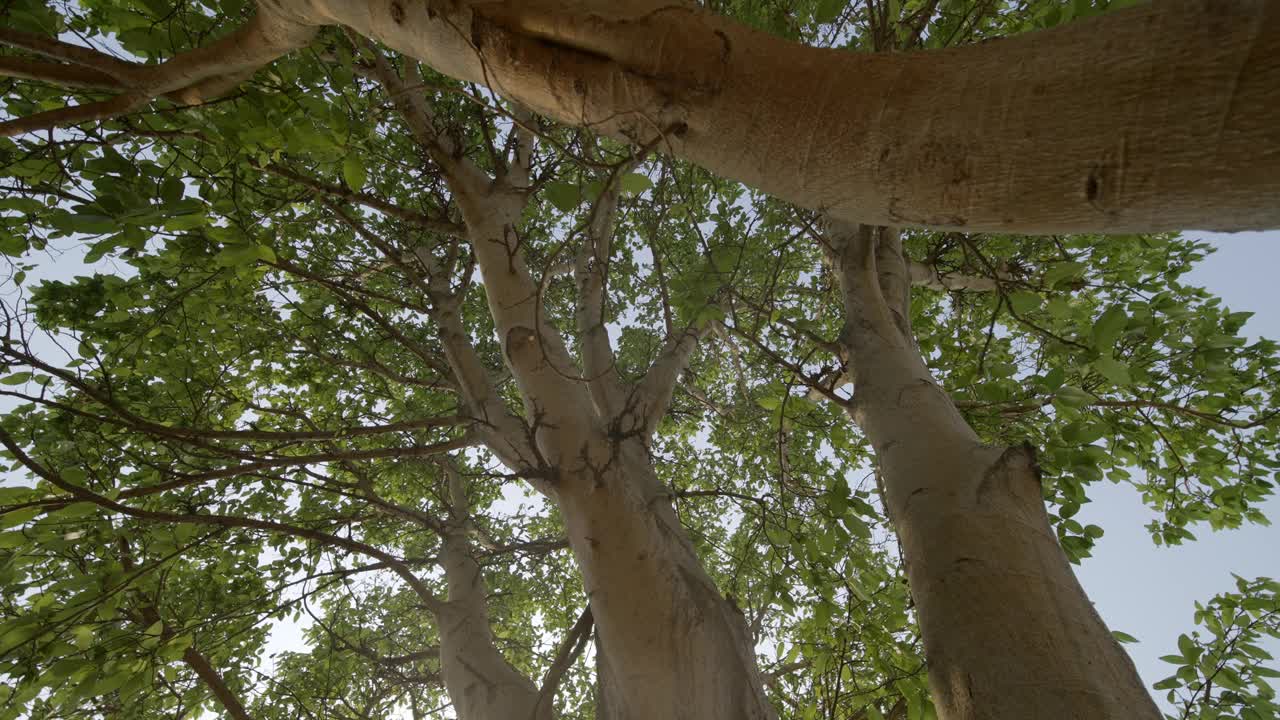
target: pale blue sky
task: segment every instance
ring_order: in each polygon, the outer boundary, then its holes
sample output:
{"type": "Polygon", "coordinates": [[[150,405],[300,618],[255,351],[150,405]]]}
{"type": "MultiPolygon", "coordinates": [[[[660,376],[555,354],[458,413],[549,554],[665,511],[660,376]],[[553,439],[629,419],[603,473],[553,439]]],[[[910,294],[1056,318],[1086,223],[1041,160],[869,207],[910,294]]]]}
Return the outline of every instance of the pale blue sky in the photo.
{"type": "MultiPolygon", "coordinates": [[[[1173,651],[1177,635],[1192,628],[1193,603],[1232,588],[1231,574],[1280,576],[1280,527],[1251,526],[1237,530],[1214,533],[1205,528],[1194,529],[1200,541],[1173,548],[1158,548],[1152,542],[1143,526],[1154,517],[1130,488],[1103,482],[1090,487],[1091,502],[1080,511],[1080,522],[1102,525],[1106,530],[1093,555],[1077,571],[1084,587],[1110,627],[1136,636],[1142,642],[1127,646],[1148,686],[1167,675],[1172,667],[1157,658],[1173,651]]],[[[1276,299],[1276,268],[1280,268],[1280,232],[1212,236],[1201,232],[1187,234],[1213,240],[1220,249],[1194,270],[1190,280],[1221,296],[1229,308],[1256,312],[1244,329],[1251,335],[1280,339],[1280,303],[1276,299]]],[[[94,271],[79,262],[80,252],[72,252],[55,259],[36,256],[41,265],[28,281],[28,286],[38,278],[66,278],[94,271]]],[[[288,622],[273,634],[270,652],[301,647],[300,627],[288,622]]],[[[1267,503],[1268,515],[1280,522],[1280,498],[1267,503]]],[[[12,302],[13,285],[0,272],[0,289],[12,302]]],[[[1273,642],[1272,652],[1280,657],[1280,648],[1273,642]]]]}
{"type": "MultiPolygon", "coordinates": [[[[1177,634],[1193,629],[1193,603],[1234,588],[1231,572],[1247,577],[1280,575],[1280,527],[1249,526],[1233,531],[1211,532],[1208,527],[1192,528],[1199,541],[1176,547],[1155,547],[1144,527],[1154,516],[1130,487],[1101,482],[1088,488],[1092,502],[1084,506],[1077,520],[1102,526],[1107,532],[1077,574],[1108,626],[1135,636],[1142,642],[1127,646],[1147,686],[1171,674],[1174,667],[1157,659],[1161,655],[1174,653],[1177,634]]],[[[1220,249],[1191,272],[1189,282],[1203,286],[1221,297],[1228,308],[1256,312],[1244,328],[1249,335],[1280,339],[1280,305],[1276,269],[1280,267],[1280,232],[1223,235],[1189,232],[1185,236],[1209,239],[1220,249]]],[[[1264,506],[1268,516],[1280,524],[1280,499],[1274,497],[1264,506]]],[[[1280,657],[1280,643],[1270,643],[1271,652],[1280,657]]]]}

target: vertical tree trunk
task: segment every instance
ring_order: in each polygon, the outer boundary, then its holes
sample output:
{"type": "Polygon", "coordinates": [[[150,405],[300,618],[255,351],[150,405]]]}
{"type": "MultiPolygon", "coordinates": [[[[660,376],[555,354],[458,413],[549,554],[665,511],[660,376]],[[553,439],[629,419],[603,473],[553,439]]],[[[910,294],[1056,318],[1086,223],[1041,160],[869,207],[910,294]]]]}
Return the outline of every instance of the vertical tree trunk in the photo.
{"type": "Polygon", "coordinates": [[[578,461],[564,463],[554,492],[589,598],[598,636],[599,696],[604,704],[597,716],[611,720],[770,720],[777,717],[766,698],[745,621],[723,596],[703,569],[670,504],[668,493],[653,472],[646,447],[638,437],[612,439],[597,431],[581,442],[569,441],[560,448],[578,461]]]}
{"type": "Polygon", "coordinates": [[[1029,447],[1000,448],[983,445],[929,372],[912,339],[907,317],[909,280],[895,231],[860,227],[835,227],[828,234],[846,305],[845,343],[855,384],[851,414],[872,440],[884,479],[889,516],[899,535],[924,639],[932,691],[940,716],[946,720],[1024,720],[1028,718],[1153,719],[1161,717],[1126,654],[1108,631],[1076,579],[1052,531],[1044,505],[1034,451],[1029,447]]]}
{"type": "Polygon", "coordinates": [[[458,720],[552,720],[554,706],[549,703],[538,709],[538,691],[531,679],[513,668],[494,643],[487,607],[487,587],[466,533],[466,525],[469,514],[464,484],[461,475],[447,467],[453,520],[445,526],[440,560],[448,588],[448,602],[437,615],[440,650],[441,675],[458,720]]]}

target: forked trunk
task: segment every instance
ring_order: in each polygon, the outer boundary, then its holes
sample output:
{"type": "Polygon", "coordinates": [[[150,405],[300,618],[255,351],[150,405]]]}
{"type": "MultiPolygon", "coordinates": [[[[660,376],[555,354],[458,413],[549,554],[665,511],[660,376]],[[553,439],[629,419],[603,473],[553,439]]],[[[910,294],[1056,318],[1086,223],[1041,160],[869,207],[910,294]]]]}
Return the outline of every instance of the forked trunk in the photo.
{"type": "Polygon", "coordinates": [[[485,586],[480,578],[480,569],[473,559],[456,547],[457,542],[449,538],[445,544],[442,558],[450,588],[450,602],[437,616],[440,640],[440,658],[441,676],[458,720],[552,720],[551,704],[544,705],[535,715],[539,692],[531,680],[511,666],[495,645],[486,607],[485,586]],[[450,574],[450,565],[459,569],[457,578],[450,574]]]}
{"type": "Polygon", "coordinates": [[[539,692],[531,680],[512,666],[495,644],[488,611],[488,587],[467,535],[469,509],[465,479],[450,467],[445,467],[449,482],[451,517],[442,534],[440,561],[448,588],[448,601],[436,614],[440,645],[441,676],[458,720],[553,720],[552,703],[539,704],[539,692]]]}
{"type": "Polygon", "coordinates": [[[672,510],[668,493],[655,476],[644,444],[636,437],[613,441],[601,433],[593,435],[581,449],[581,461],[562,472],[555,495],[589,598],[597,629],[597,651],[601,653],[599,688],[607,706],[600,716],[609,720],[760,720],[777,718],[766,697],[744,618],[720,593],[706,573],[672,510]]]}
{"type": "Polygon", "coordinates": [[[983,445],[932,377],[911,338],[905,313],[908,282],[895,233],[861,227],[830,232],[845,297],[847,320],[844,341],[849,352],[855,388],[851,413],[873,442],[885,487],[888,513],[900,539],[923,636],[934,701],[943,720],[1155,719],[1161,717],[1125,652],[1109,632],[1076,579],[1050,525],[1043,503],[1039,473],[1031,447],[1000,448],[983,445]]]}

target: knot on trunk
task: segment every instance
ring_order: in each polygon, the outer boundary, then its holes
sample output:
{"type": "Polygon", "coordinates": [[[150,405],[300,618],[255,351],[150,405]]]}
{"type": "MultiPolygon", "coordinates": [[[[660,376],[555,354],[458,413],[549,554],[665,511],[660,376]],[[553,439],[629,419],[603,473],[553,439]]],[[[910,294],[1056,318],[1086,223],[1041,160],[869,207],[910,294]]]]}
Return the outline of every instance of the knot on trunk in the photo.
{"type": "Polygon", "coordinates": [[[1038,464],[1036,448],[1027,441],[1019,445],[1007,447],[987,469],[977,487],[975,501],[978,506],[1007,499],[1023,510],[1043,513],[1044,509],[1040,468],[1038,464]]]}
{"type": "Polygon", "coordinates": [[[508,331],[505,343],[505,349],[508,359],[517,364],[532,357],[531,353],[536,352],[538,345],[536,332],[530,328],[522,326],[515,326],[508,331]]]}

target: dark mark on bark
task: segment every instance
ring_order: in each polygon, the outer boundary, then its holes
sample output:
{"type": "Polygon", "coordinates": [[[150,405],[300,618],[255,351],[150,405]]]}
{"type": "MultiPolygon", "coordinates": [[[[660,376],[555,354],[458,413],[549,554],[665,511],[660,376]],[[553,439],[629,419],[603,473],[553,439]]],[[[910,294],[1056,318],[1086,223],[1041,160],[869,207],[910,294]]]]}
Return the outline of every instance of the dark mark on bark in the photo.
{"type": "Polygon", "coordinates": [[[521,326],[511,327],[507,334],[505,348],[508,358],[514,361],[516,354],[533,345],[536,339],[536,335],[532,329],[521,326]]]}
{"type": "MultiPolygon", "coordinates": [[[[987,500],[994,482],[1000,477],[1012,472],[1017,473],[1016,464],[1020,461],[1026,464],[1036,485],[1034,489],[1034,497],[1039,498],[1041,493],[1040,483],[1041,473],[1037,460],[1036,448],[1028,442],[1006,448],[997,460],[988,468],[976,489],[975,502],[979,505],[983,505],[987,500]]],[[[1013,494],[1017,494],[1014,486],[1009,485],[1005,488],[1013,494]]]]}
{"type": "Polygon", "coordinates": [[[1096,205],[1101,192],[1101,179],[1098,175],[1098,170],[1096,169],[1087,177],[1085,189],[1086,197],[1092,204],[1096,205]]]}

